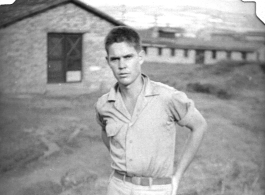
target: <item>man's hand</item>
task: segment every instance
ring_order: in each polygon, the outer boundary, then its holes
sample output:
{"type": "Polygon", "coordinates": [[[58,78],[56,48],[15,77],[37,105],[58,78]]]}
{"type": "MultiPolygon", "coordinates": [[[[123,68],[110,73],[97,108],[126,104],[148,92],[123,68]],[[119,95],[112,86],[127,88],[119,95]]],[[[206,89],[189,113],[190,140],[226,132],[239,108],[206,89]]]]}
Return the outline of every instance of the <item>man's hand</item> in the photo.
{"type": "Polygon", "coordinates": [[[176,176],[173,176],[172,179],[172,184],[171,182],[172,186],[172,190],[171,195],[177,195],[178,188],[179,184],[179,178],[178,180],[176,176]]]}

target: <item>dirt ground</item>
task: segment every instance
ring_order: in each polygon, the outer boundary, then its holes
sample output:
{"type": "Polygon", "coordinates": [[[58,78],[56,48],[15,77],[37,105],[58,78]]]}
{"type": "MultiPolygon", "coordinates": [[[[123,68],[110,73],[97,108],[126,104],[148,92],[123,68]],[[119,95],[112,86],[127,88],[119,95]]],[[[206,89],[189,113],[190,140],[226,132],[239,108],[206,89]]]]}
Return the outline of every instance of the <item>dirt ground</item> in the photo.
{"type": "MultiPolygon", "coordinates": [[[[2,94],[0,101],[0,195],[90,195],[94,194],[101,195],[105,194],[111,169],[109,155],[100,138],[100,129],[95,120],[94,104],[103,91],[91,94],[69,96],[29,94],[10,95],[2,94]]],[[[260,65],[256,64],[232,63],[225,62],[213,66],[193,65],[178,65],[147,63],[142,69],[154,80],[163,82],[187,92],[188,96],[194,100],[197,107],[208,121],[209,129],[202,145],[192,164],[186,173],[181,183],[179,194],[194,195],[215,195],[219,194],[232,195],[265,195],[265,165],[264,161],[265,123],[264,119],[265,113],[265,92],[264,87],[265,75],[260,65]]],[[[176,156],[176,161],[185,141],[189,134],[188,130],[184,128],[177,133],[176,156]]]]}

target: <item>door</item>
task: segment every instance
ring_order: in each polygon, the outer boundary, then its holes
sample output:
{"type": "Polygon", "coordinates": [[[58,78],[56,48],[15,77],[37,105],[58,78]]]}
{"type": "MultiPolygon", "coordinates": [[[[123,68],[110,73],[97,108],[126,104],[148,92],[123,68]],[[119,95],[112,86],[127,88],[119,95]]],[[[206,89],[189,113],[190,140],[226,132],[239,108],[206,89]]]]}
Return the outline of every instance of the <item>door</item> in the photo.
{"type": "Polygon", "coordinates": [[[204,64],[204,57],[205,59],[204,54],[204,50],[196,50],[196,56],[195,63],[198,64],[204,64]]]}

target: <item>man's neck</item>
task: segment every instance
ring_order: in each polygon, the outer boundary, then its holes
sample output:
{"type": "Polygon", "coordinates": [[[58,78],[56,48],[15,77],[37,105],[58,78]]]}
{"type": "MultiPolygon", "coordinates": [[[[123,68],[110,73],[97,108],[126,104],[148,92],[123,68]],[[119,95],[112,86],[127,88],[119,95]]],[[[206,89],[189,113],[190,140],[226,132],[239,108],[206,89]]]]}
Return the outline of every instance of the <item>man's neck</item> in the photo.
{"type": "Polygon", "coordinates": [[[120,91],[123,98],[128,99],[134,99],[138,97],[141,91],[144,84],[143,80],[141,76],[141,74],[132,84],[127,86],[122,85],[118,86],[120,87],[120,91]]]}

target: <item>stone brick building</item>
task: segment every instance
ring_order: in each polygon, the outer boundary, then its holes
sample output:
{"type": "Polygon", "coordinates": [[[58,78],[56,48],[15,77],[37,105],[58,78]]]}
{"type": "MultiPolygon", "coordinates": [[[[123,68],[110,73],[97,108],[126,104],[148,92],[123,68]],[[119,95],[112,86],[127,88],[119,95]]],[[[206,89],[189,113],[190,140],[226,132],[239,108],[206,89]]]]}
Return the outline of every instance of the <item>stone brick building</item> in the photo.
{"type": "Polygon", "coordinates": [[[0,93],[61,93],[87,93],[113,84],[114,80],[105,60],[105,52],[103,43],[105,35],[113,26],[124,25],[124,24],[114,19],[108,15],[78,0],[16,0],[15,4],[10,5],[0,6],[0,93]]]}

